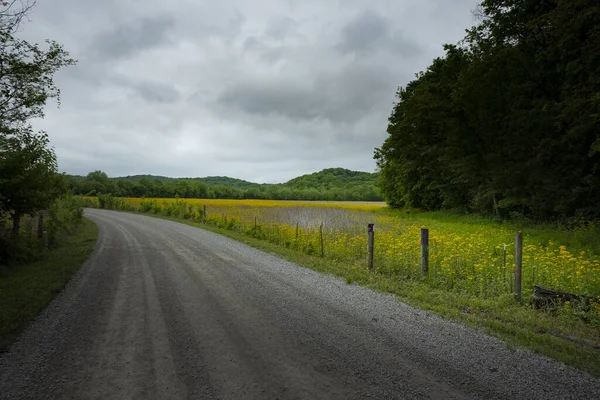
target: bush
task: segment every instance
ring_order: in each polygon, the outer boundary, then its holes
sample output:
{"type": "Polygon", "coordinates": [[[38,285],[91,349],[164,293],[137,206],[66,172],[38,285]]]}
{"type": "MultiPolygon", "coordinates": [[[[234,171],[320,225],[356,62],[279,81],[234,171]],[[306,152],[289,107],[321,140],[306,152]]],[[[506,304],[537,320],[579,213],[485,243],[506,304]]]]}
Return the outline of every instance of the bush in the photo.
{"type": "MultiPolygon", "coordinates": [[[[28,217],[29,230],[23,225],[22,230],[18,236],[13,235],[10,230],[6,228],[8,217],[6,213],[0,217],[0,265],[11,265],[29,262],[38,259],[43,249],[43,243],[38,239],[37,230],[32,234],[32,226],[35,227],[37,223],[37,218],[35,213],[28,217]]],[[[83,220],[83,205],[87,204],[80,198],[68,195],[64,195],[56,199],[47,209],[45,213],[44,228],[48,235],[49,244],[56,245],[62,237],[74,233],[83,220]]]]}
{"type": "Polygon", "coordinates": [[[76,200],[78,205],[83,208],[99,208],[100,206],[99,202],[97,197],[95,197],[73,196],[76,200]]]}
{"type": "Polygon", "coordinates": [[[41,247],[39,242],[33,241],[28,238],[16,237],[5,231],[1,231],[0,234],[0,276],[3,276],[3,271],[2,266],[13,264],[17,264],[32,261],[38,258],[41,247]]]}
{"type": "Polygon", "coordinates": [[[121,211],[135,211],[135,208],[130,204],[126,202],[123,198],[119,197],[115,197],[109,194],[105,195],[100,194],[98,197],[100,208],[105,209],[121,211]]]}
{"type": "Polygon", "coordinates": [[[184,217],[188,212],[187,204],[183,200],[177,199],[173,202],[164,202],[163,209],[164,213],[168,216],[176,217],[176,218],[180,217],[184,217]]]}
{"type": "Polygon", "coordinates": [[[72,196],[67,195],[58,198],[48,209],[48,217],[46,227],[50,243],[55,243],[62,234],[70,234],[83,222],[83,208],[79,199],[72,196]]]}
{"type": "Polygon", "coordinates": [[[148,213],[153,211],[156,206],[156,202],[153,200],[145,200],[145,199],[140,202],[140,209],[139,207],[140,212],[144,213],[148,213]]]}

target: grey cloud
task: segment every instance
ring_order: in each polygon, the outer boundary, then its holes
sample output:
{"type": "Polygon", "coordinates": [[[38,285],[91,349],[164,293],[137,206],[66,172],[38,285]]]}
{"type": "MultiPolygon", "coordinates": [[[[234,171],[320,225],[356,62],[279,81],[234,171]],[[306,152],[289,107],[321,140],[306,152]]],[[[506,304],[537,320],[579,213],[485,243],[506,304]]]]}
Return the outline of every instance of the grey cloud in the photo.
{"type": "Polygon", "coordinates": [[[365,55],[379,51],[389,51],[406,56],[414,56],[419,54],[420,50],[415,40],[410,40],[400,31],[395,28],[391,19],[382,16],[371,10],[367,10],[357,16],[346,24],[341,31],[341,41],[334,47],[343,54],[352,54],[365,55]]]}
{"type": "Polygon", "coordinates": [[[292,18],[285,16],[280,17],[272,18],[269,22],[265,30],[265,35],[270,38],[278,40],[282,40],[294,32],[295,27],[296,23],[292,18]]]}
{"type": "Polygon", "coordinates": [[[257,55],[259,59],[268,64],[273,64],[282,59],[284,51],[281,45],[268,45],[263,41],[259,38],[254,36],[250,36],[245,39],[242,46],[244,52],[251,53],[257,55]]]}
{"type": "Polygon", "coordinates": [[[297,39],[301,39],[302,35],[297,32],[298,25],[296,21],[289,17],[285,16],[278,16],[270,19],[261,33],[248,36],[244,40],[242,46],[244,52],[254,53],[264,62],[268,64],[273,64],[281,60],[284,56],[287,50],[289,51],[291,47],[286,41],[297,39]]]}
{"type": "Polygon", "coordinates": [[[382,101],[394,93],[394,89],[390,87],[391,73],[386,67],[378,66],[350,65],[341,70],[321,72],[317,74],[312,82],[279,81],[275,80],[261,81],[251,80],[237,84],[226,89],[216,101],[227,110],[232,108],[245,113],[263,115],[279,115],[292,120],[307,120],[320,119],[344,124],[353,122],[361,118],[374,107],[382,106],[382,101]]]}
{"type": "Polygon", "coordinates": [[[96,53],[99,57],[113,59],[133,56],[135,53],[161,45],[169,43],[167,35],[170,29],[174,26],[175,22],[173,18],[169,16],[157,16],[142,19],[134,22],[130,25],[120,25],[109,31],[101,34],[96,38],[92,44],[91,52],[96,53]]]}
{"type": "Polygon", "coordinates": [[[387,135],[385,131],[397,86],[403,86],[443,52],[441,44],[460,40],[472,22],[471,11],[478,0],[405,0],[401,2],[296,0],[229,0],[225,2],[188,0],[127,0],[40,0],[22,34],[35,43],[56,38],[80,63],[60,71],[55,77],[62,96],[60,109],[49,103],[45,119],[34,121],[34,128],[46,130],[56,151],[61,171],[84,174],[100,168],[112,176],[145,173],[173,176],[225,175],[264,182],[279,182],[327,167],[341,167],[370,171],[374,170],[373,147],[379,147],[387,135]]]}
{"type": "Polygon", "coordinates": [[[291,119],[313,119],[319,116],[323,100],[313,88],[287,82],[245,82],[227,89],[216,101],[226,107],[231,107],[250,114],[271,115],[281,115],[291,119]]]}
{"type": "Polygon", "coordinates": [[[137,82],[130,82],[128,85],[134,92],[137,96],[141,97],[144,101],[152,103],[169,104],[178,102],[181,98],[179,91],[171,85],[161,83],[146,81],[139,81],[137,82]]]}
{"type": "Polygon", "coordinates": [[[260,40],[258,37],[254,36],[249,36],[244,40],[243,45],[243,49],[247,51],[261,51],[265,49],[266,47],[260,40]]]}
{"type": "Polygon", "coordinates": [[[342,53],[359,52],[368,52],[374,50],[375,47],[387,38],[391,29],[391,21],[382,17],[370,10],[369,10],[350,21],[341,31],[342,38],[337,47],[342,53]]]}
{"type": "Polygon", "coordinates": [[[144,98],[149,101],[161,103],[173,103],[179,100],[180,97],[178,92],[174,88],[166,86],[142,85],[138,87],[139,94],[144,98]]]}
{"type": "Polygon", "coordinates": [[[317,77],[317,85],[329,96],[325,108],[333,121],[357,121],[370,112],[372,108],[385,107],[384,102],[393,92],[389,84],[393,79],[393,75],[386,66],[377,66],[354,64],[334,73],[330,72],[317,77]]]}

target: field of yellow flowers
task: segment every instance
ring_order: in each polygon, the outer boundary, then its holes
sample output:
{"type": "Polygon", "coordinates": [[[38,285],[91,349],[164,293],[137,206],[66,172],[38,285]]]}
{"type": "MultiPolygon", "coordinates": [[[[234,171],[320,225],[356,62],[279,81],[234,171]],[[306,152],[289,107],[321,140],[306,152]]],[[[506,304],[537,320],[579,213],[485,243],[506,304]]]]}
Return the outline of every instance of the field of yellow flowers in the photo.
{"type": "MultiPolygon", "coordinates": [[[[417,279],[420,275],[420,228],[427,227],[430,231],[430,261],[428,281],[434,286],[482,298],[488,298],[510,293],[512,289],[514,265],[514,230],[503,225],[486,222],[463,222],[401,217],[386,211],[384,203],[274,201],[267,200],[166,199],[112,198],[104,207],[183,218],[232,230],[308,254],[319,255],[346,263],[349,269],[366,268],[367,246],[367,223],[375,223],[375,272],[402,279],[417,279]]],[[[531,295],[534,285],[546,286],[558,290],[600,296],[600,256],[591,249],[583,248],[576,251],[552,239],[539,240],[525,233],[523,253],[523,296],[531,295]]]]}

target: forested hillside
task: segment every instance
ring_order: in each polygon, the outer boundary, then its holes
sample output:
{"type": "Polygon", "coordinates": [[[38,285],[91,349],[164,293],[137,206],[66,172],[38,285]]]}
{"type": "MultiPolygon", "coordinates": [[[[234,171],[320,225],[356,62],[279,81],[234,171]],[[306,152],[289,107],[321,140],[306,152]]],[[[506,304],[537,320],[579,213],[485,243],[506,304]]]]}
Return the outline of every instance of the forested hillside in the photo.
{"type": "Polygon", "coordinates": [[[67,176],[68,186],[74,194],[85,195],[110,194],[123,197],[153,197],[168,198],[172,197],[195,198],[258,199],[293,200],[381,201],[377,184],[377,174],[352,171],[340,168],[332,168],[315,173],[298,177],[281,184],[259,184],[228,177],[180,178],[169,178],[160,176],[144,175],[110,178],[103,171],[94,171],[85,176],[67,176]]]}
{"type": "Polygon", "coordinates": [[[437,59],[413,81],[398,91],[398,99],[390,118],[387,141],[374,153],[382,175],[381,191],[390,204],[397,207],[416,207],[428,210],[456,208],[505,216],[525,216],[539,219],[600,218],[600,2],[593,0],[484,0],[479,9],[480,23],[469,31],[461,43],[445,46],[446,56],[437,59]]]}
{"type": "Polygon", "coordinates": [[[179,180],[183,180],[203,182],[209,185],[223,185],[233,187],[246,189],[247,188],[259,186],[259,184],[239,179],[222,176],[214,176],[198,178],[172,178],[163,176],[145,175],[134,175],[132,176],[128,176],[117,178],[112,178],[110,179],[127,180],[134,182],[139,182],[143,179],[158,180],[164,183],[172,183],[179,180]]]}

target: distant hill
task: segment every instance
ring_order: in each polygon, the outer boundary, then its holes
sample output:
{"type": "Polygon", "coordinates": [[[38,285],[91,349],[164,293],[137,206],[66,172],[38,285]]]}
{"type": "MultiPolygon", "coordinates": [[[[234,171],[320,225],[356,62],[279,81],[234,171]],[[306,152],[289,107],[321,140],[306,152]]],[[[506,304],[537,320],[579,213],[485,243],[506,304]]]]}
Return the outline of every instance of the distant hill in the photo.
{"type": "Polygon", "coordinates": [[[317,172],[300,176],[283,183],[275,184],[261,184],[224,176],[199,177],[195,178],[175,178],[152,175],[138,175],[109,178],[103,171],[94,171],[85,176],[67,176],[68,185],[73,193],[81,195],[111,194],[126,197],[155,197],[212,198],[296,200],[378,201],[382,200],[377,184],[378,174],[337,168],[330,168],[317,172]]]}
{"type": "Polygon", "coordinates": [[[179,178],[174,178],[162,176],[152,175],[133,175],[131,176],[117,177],[109,178],[107,179],[114,180],[128,180],[134,182],[138,182],[144,179],[154,180],[158,180],[162,182],[168,182],[177,181],[178,179],[179,178]]]}
{"type": "Polygon", "coordinates": [[[327,189],[344,187],[342,188],[348,188],[360,185],[372,185],[377,183],[377,174],[357,171],[353,171],[341,168],[331,168],[310,174],[300,176],[285,183],[284,185],[289,187],[303,189],[308,188],[327,189]]]}
{"type": "Polygon", "coordinates": [[[260,184],[239,179],[225,176],[209,176],[211,177],[198,178],[194,178],[194,179],[205,183],[209,185],[220,185],[238,188],[247,189],[252,187],[256,187],[260,186],[260,184]]]}
{"type": "Polygon", "coordinates": [[[117,177],[108,179],[115,180],[127,180],[135,182],[139,182],[143,179],[152,180],[158,180],[162,182],[174,182],[182,180],[203,182],[209,185],[220,185],[244,189],[252,187],[259,186],[259,184],[240,179],[223,176],[195,177],[197,178],[175,178],[151,175],[132,175],[134,176],[117,177]]]}

